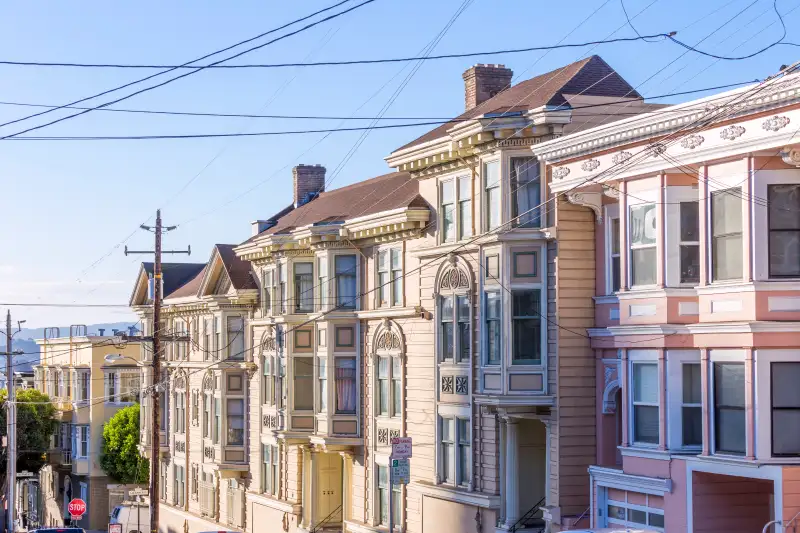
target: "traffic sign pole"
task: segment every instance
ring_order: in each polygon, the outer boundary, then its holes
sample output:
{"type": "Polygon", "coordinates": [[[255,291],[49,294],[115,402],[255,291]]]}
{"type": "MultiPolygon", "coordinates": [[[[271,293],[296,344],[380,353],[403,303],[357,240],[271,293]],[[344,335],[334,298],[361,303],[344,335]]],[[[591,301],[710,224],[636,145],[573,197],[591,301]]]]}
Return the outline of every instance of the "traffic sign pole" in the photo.
{"type": "Polygon", "coordinates": [[[388,505],[389,504],[388,514],[389,520],[389,533],[394,533],[393,493],[394,478],[393,471],[394,470],[391,466],[389,469],[388,505]]]}

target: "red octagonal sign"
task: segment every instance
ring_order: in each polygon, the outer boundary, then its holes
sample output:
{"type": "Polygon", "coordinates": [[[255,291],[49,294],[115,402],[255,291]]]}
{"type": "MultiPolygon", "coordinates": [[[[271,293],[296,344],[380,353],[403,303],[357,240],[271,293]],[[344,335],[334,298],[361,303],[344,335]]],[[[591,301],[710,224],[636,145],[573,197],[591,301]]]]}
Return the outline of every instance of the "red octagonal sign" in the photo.
{"type": "Polygon", "coordinates": [[[85,514],[87,507],[86,502],[78,498],[74,498],[68,505],[68,511],[71,516],[79,517],[85,514]]]}

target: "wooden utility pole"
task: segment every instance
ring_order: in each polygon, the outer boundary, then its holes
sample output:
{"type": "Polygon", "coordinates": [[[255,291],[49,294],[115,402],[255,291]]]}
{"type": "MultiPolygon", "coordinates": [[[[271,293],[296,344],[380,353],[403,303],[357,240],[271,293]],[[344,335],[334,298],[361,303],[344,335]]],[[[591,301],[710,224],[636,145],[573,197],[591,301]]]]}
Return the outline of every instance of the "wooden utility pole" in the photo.
{"type": "Polygon", "coordinates": [[[159,388],[161,384],[161,312],[163,279],[162,270],[162,254],[191,254],[190,246],[186,251],[162,251],[162,233],[173,230],[177,226],[171,226],[163,229],[160,209],[156,212],[156,220],[155,229],[142,224],[141,228],[155,233],[155,244],[154,251],[131,251],[125,248],[125,254],[154,254],[153,283],[153,328],[152,345],[153,349],[152,366],[151,418],[152,422],[151,429],[149,496],[151,512],[150,517],[150,533],[158,533],[159,511],[159,470],[160,464],[158,460],[160,452],[160,405],[159,388]]]}
{"type": "MultiPolygon", "coordinates": [[[[9,309],[7,313],[6,326],[6,352],[0,352],[6,359],[6,385],[8,394],[6,403],[7,413],[7,440],[6,444],[7,460],[7,466],[6,521],[6,526],[8,533],[14,533],[15,526],[16,473],[17,451],[17,434],[15,392],[15,387],[12,368],[12,356],[16,354],[22,354],[22,351],[12,351],[12,345],[13,335],[11,327],[11,314],[9,309]]],[[[18,331],[23,321],[22,320],[18,325],[18,331]]]]}

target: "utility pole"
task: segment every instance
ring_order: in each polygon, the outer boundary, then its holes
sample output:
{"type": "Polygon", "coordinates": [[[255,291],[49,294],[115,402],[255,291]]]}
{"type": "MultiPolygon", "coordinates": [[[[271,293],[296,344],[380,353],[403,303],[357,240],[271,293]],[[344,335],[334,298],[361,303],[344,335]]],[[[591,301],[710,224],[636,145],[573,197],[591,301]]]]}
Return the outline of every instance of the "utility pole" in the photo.
{"type": "MultiPolygon", "coordinates": [[[[6,525],[8,533],[14,533],[15,529],[16,469],[17,456],[15,388],[12,369],[12,355],[21,354],[21,351],[12,352],[12,344],[13,334],[11,328],[11,314],[9,309],[6,320],[6,352],[0,352],[6,359],[6,384],[8,393],[6,402],[7,412],[7,488],[7,498],[6,525]]],[[[21,328],[22,322],[18,322],[18,329],[21,328]]]]}
{"type": "Polygon", "coordinates": [[[125,255],[132,254],[154,254],[153,283],[153,328],[152,345],[153,349],[152,368],[152,380],[153,386],[151,408],[151,461],[149,487],[150,506],[151,510],[150,519],[150,533],[158,533],[159,509],[159,469],[160,437],[159,387],[161,378],[161,302],[163,281],[162,270],[162,254],[191,254],[191,248],[187,247],[187,251],[162,251],[162,233],[174,230],[177,226],[162,227],[161,213],[159,208],[156,214],[156,221],[155,228],[143,225],[140,227],[155,234],[155,244],[154,251],[132,251],[125,248],[125,255]]]}

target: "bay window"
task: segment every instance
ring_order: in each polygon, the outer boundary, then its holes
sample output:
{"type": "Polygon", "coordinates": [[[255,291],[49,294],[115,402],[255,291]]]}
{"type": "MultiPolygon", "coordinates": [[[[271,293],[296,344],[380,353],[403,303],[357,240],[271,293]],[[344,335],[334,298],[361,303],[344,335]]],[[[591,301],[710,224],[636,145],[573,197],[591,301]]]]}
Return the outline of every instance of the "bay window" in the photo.
{"type": "Polygon", "coordinates": [[[470,176],[462,176],[457,179],[458,193],[458,236],[459,240],[472,236],[472,207],[471,202],[472,190],[472,181],[470,176]]]}
{"type": "Polygon", "coordinates": [[[238,446],[244,446],[245,414],[244,400],[240,398],[234,399],[229,398],[226,405],[227,409],[226,415],[227,425],[227,445],[238,446]]]}
{"type": "Polygon", "coordinates": [[[768,185],[768,193],[769,259],[769,277],[800,277],[800,184],[768,185]]]}
{"type": "Polygon", "coordinates": [[[512,364],[519,365],[541,365],[541,314],[540,289],[529,289],[527,290],[512,290],[512,364]]]}
{"type": "Polygon", "coordinates": [[[357,392],[356,383],[356,359],[353,357],[336,357],[335,361],[336,401],[336,413],[341,414],[356,414],[356,409],[357,392]]]}
{"type": "Polygon", "coordinates": [[[314,310],[313,277],[313,263],[310,262],[294,263],[294,280],[295,312],[302,313],[312,312],[314,310]]]}
{"type": "Polygon", "coordinates": [[[500,226],[501,220],[500,172],[500,167],[498,161],[484,163],[484,180],[483,180],[485,200],[485,209],[484,224],[485,230],[489,231],[495,229],[500,226]]]}
{"type": "Polygon", "coordinates": [[[471,478],[471,444],[470,419],[466,417],[439,416],[439,450],[440,459],[439,478],[440,482],[453,485],[468,486],[471,478]]]}
{"type": "Polygon", "coordinates": [[[313,357],[302,357],[294,356],[294,404],[293,408],[296,410],[313,410],[314,406],[313,367],[313,357]]]}
{"type": "Polygon", "coordinates": [[[238,315],[233,317],[228,317],[227,320],[228,351],[227,358],[231,360],[243,360],[245,353],[245,342],[244,319],[238,315]]]}
{"type": "Polygon", "coordinates": [[[486,292],[486,305],[485,322],[487,342],[486,353],[486,365],[499,365],[501,360],[501,296],[499,292],[486,292]]]}
{"type": "Polygon", "coordinates": [[[681,406],[682,426],[682,445],[688,447],[702,445],[702,395],[701,372],[701,365],[696,363],[687,363],[682,365],[682,402],[681,406]]]}
{"type": "Polygon", "coordinates": [[[800,363],[794,362],[772,362],[770,366],[771,386],[771,426],[772,456],[800,456],[800,386],[800,363]]]}
{"type": "Polygon", "coordinates": [[[656,285],[657,257],[656,239],[657,235],[657,225],[655,204],[646,204],[630,207],[630,278],[632,287],[656,285]]]}
{"type": "Polygon", "coordinates": [[[514,225],[518,227],[540,227],[539,205],[540,201],[540,180],[539,176],[540,166],[535,157],[511,157],[510,162],[510,184],[512,199],[512,217],[514,217],[514,225]]]}
{"type": "Polygon", "coordinates": [[[715,439],[715,451],[724,453],[737,454],[744,454],[746,450],[745,437],[746,418],[745,409],[745,369],[743,363],[714,363],[714,417],[715,439]]]}
{"type": "Polygon", "coordinates": [[[657,363],[647,363],[633,362],[632,367],[632,389],[633,393],[632,402],[633,406],[632,413],[633,443],[659,444],[659,390],[658,367],[657,363]]]}
{"type": "Polygon", "coordinates": [[[318,371],[319,393],[319,412],[323,413],[327,412],[328,386],[327,388],[327,360],[324,358],[318,358],[318,371]]]}
{"type": "Polygon", "coordinates": [[[393,518],[394,516],[395,527],[402,522],[401,511],[401,494],[400,485],[390,485],[389,466],[379,465],[377,469],[378,471],[378,508],[380,512],[379,520],[381,525],[388,526],[389,520],[389,490],[392,490],[393,518]]]}
{"type": "Polygon", "coordinates": [[[621,276],[620,241],[621,236],[620,229],[620,217],[610,218],[610,233],[609,260],[611,288],[613,294],[621,289],[621,276]]]}
{"type": "Polygon", "coordinates": [[[337,307],[344,309],[355,309],[356,305],[356,270],[357,264],[355,255],[337,255],[334,260],[337,294],[337,307]]]}
{"type": "Polygon", "coordinates": [[[742,207],[741,187],[713,192],[711,196],[712,263],[714,281],[742,279],[743,275],[742,207]]]}
{"type": "Polygon", "coordinates": [[[442,242],[452,242],[456,240],[455,201],[454,180],[449,180],[441,183],[440,188],[441,194],[440,209],[442,242]]]}
{"type": "Polygon", "coordinates": [[[119,402],[128,403],[140,402],[141,382],[140,374],[138,370],[131,370],[129,371],[122,371],[118,374],[119,378],[119,402]]]}
{"type": "Polygon", "coordinates": [[[700,275],[699,219],[699,204],[696,200],[689,202],[680,202],[679,206],[680,210],[680,214],[679,218],[680,224],[679,242],[680,272],[680,283],[695,285],[699,283],[700,275]]]}

